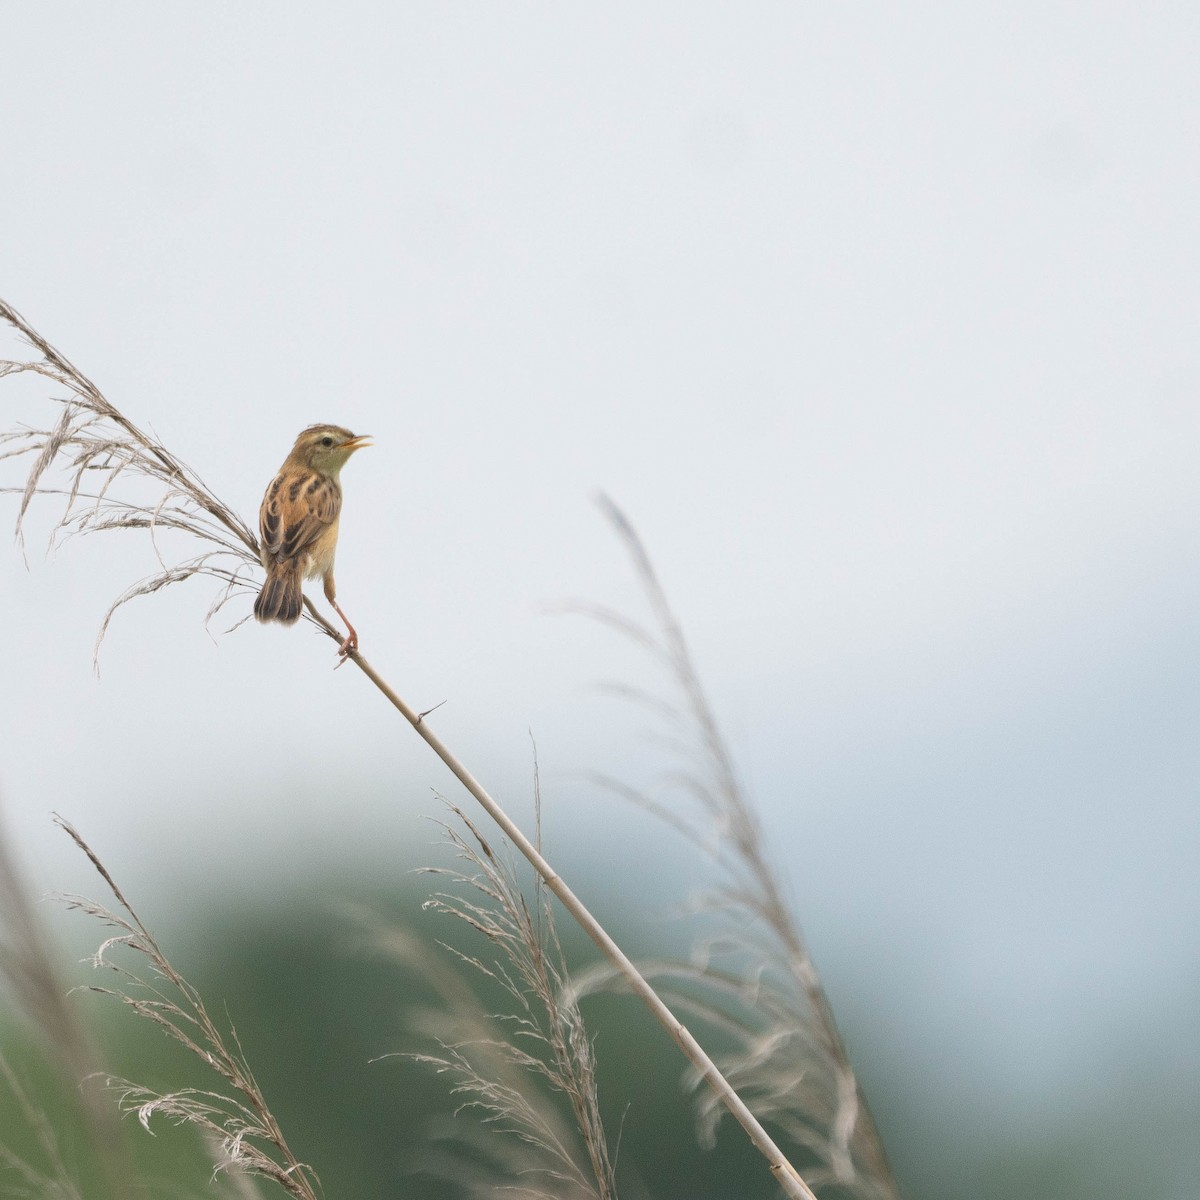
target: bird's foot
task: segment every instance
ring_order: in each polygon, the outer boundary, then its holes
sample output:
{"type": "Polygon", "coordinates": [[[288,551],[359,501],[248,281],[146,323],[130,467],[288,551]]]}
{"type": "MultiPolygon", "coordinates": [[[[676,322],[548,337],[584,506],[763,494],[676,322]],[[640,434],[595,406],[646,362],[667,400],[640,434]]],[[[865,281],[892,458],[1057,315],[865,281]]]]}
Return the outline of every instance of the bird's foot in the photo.
{"type": "Polygon", "coordinates": [[[340,645],[337,652],[338,656],[338,661],[335,666],[335,670],[343,665],[349,658],[352,652],[356,653],[358,649],[358,640],[356,632],[352,630],[340,645]]]}

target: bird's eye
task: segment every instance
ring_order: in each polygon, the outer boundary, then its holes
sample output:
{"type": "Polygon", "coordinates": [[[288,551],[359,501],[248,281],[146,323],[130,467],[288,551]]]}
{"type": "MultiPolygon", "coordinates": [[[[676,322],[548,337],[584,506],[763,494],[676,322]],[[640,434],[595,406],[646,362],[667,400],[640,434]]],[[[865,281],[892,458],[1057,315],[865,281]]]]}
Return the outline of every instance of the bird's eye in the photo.
{"type": "Polygon", "coordinates": [[[326,447],[331,447],[333,444],[333,438],[329,436],[326,436],[321,439],[321,444],[326,447]]]}

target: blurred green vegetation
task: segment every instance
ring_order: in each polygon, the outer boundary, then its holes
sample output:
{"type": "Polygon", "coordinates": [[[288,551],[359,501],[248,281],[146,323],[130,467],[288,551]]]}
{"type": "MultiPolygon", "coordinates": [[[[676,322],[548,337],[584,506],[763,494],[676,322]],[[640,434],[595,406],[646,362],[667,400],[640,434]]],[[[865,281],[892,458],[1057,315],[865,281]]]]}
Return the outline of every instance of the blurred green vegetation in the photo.
{"type": "MultiPolygon", "coordinates": [[[[420,910],[430,890],[428,877],[407,875],[395,886],[356,880],[349,869],[265,902],[260,893],[206,914],[165,952],[202,994],[212,1014],[227,1014],[258,1080],[296,1155],[317,1169],[327,1198],[451,1200],[457,1190],[420,1172],[431,1118],[456,1109],[443,1079],[401,1055],[432,1048],[407,1032],[406,1009],[438,1000],[422,975],[369,949],[362,927],[334,903],[348,893],[359,904],[411,929],[427,944],[441,939],[474,954],[487,953],[478,935],[448,916],[420,910]]],[[[1130,1196],[1175,1200],[1196,1130],[1189,1127],[1188,1072],[1177,1073],[1173,1092],[1152,1067],[1126,1072],[1128,1108],[1110,1104],[1065,1106],[1056,1119],[998,1128],[989,1144],[963,1143],[960,1114],[931,1112],[920,1085],[886,1070],[887,1046],[852,1048],[906,1195],[927,1200],[998,1199],[1121,1200],[1130,1196]]],[[[697,1148],[677,1050],[632,997],[614,994],[584,1001],[597,1046],[601,1092],[624,1194],[674,1200],[753,1200],[777,1195],[763,1162],[737,1127],[726,1121],[713,1151],[697,1148]]],[[[151,1025],[104,997],[81,991],[74,1000],[103,1048],[107,1070],[160,1090],[213,1085],[198,1062],[151,1025]]],[[[3,1029],[3,1052],[41,1110],[49,1114],[64,1159],[89,1196],[103,1196],[71,1096],[24,1025],[10,1021],[3,1029]]],[[[150,1196],[211,1195],[209,1166],[193,1132],[155,1121],[151,1138],[128,1116],[122,1128],[150,1196]]],[[[6,1087],[0,1090],[0,1128],[7,1147],[36,1161],[40,1155],[27,1122],[6,1087]]],[[[655,936],[633,915],[617,933],[635,954],[682,953],[679,928],[655,936]]],[[[563,932],[571,960],[591,961],[589,949],[563,932]]],[[[66,971],[71,985],[103,982],[80,966],[66,971]]],[[[481,979],[464,965],[465,976],[478,992],[481,979]]],[[[0,1183],[17,1184],[14,1172],[0,1171],[0,1183]]]]}

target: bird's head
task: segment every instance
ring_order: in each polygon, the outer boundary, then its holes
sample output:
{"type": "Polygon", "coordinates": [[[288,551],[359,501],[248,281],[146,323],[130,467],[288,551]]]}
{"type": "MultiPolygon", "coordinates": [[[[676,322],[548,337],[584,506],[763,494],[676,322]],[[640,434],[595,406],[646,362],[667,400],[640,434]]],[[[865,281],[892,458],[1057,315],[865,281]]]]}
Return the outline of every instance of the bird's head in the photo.
{"type": "Polygon", "coordinates": [[[307,428],[299,434],[290,456],[312,471],[336,477],[350,456],[357,450],[372,444],[367,435],[355,435],[346,428],[327,424],[317,424],[307,428]]]}

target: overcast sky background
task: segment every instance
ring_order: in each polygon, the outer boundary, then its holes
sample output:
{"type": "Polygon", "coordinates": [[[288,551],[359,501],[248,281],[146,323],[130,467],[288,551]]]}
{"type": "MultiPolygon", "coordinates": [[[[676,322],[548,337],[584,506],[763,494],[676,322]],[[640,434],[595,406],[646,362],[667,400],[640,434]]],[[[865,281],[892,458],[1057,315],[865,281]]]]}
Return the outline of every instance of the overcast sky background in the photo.
{"type": "MultiPolygon", "coordinates": [[[[347,467],[338,592],[371,660],[419,708],[446,700],[435,726],[519,812],[527,803],[531,728],[541,754],[550,840],[621,881],[626,825],[574,778],[591,767],[643,778],[655,761],[631,714],[589,690],[613,674],[645,682],[639,662],[602,631],[543,611],[571,596],[637,609],[628,564],[590,500],[603,488],[638,524],[676,604],[818,953],[846,994],[890,997],[887,1037],[905,1048],[896,1070],[935,1079],[933,1105],[1032,1120],[1070,1098],[1103,1104],[1125,1063],[1199,1075],[1200,507],[1200,18],[1195,5],[947,4],[170,6],[0,5],[0,293],[248,518],[300,427],[327,419],[377,439],[347,467]]],[[[445,774],[353,669],[332,674],[332,648],[308,631],[246,626],[213,644],[200,623],[211,596],[203,583],[139,602],[116,618],[94,680],[91,644],[107,601],[155,564],[135,533],[77,543],[44,562],[45,508],[30,527],[28,574],[14,549],[0,565],[0,617],[7,632],[0,683],[0,795],[38,887],[92,887],[46,813],[61,810],[98,844],[133,896],[184,895],[220,876],[285,875],[298,856],[338,853],[411,861],[445,774]]],[[[3,387],[3,426],[46,419],[35,390],[3,387]]]]}

